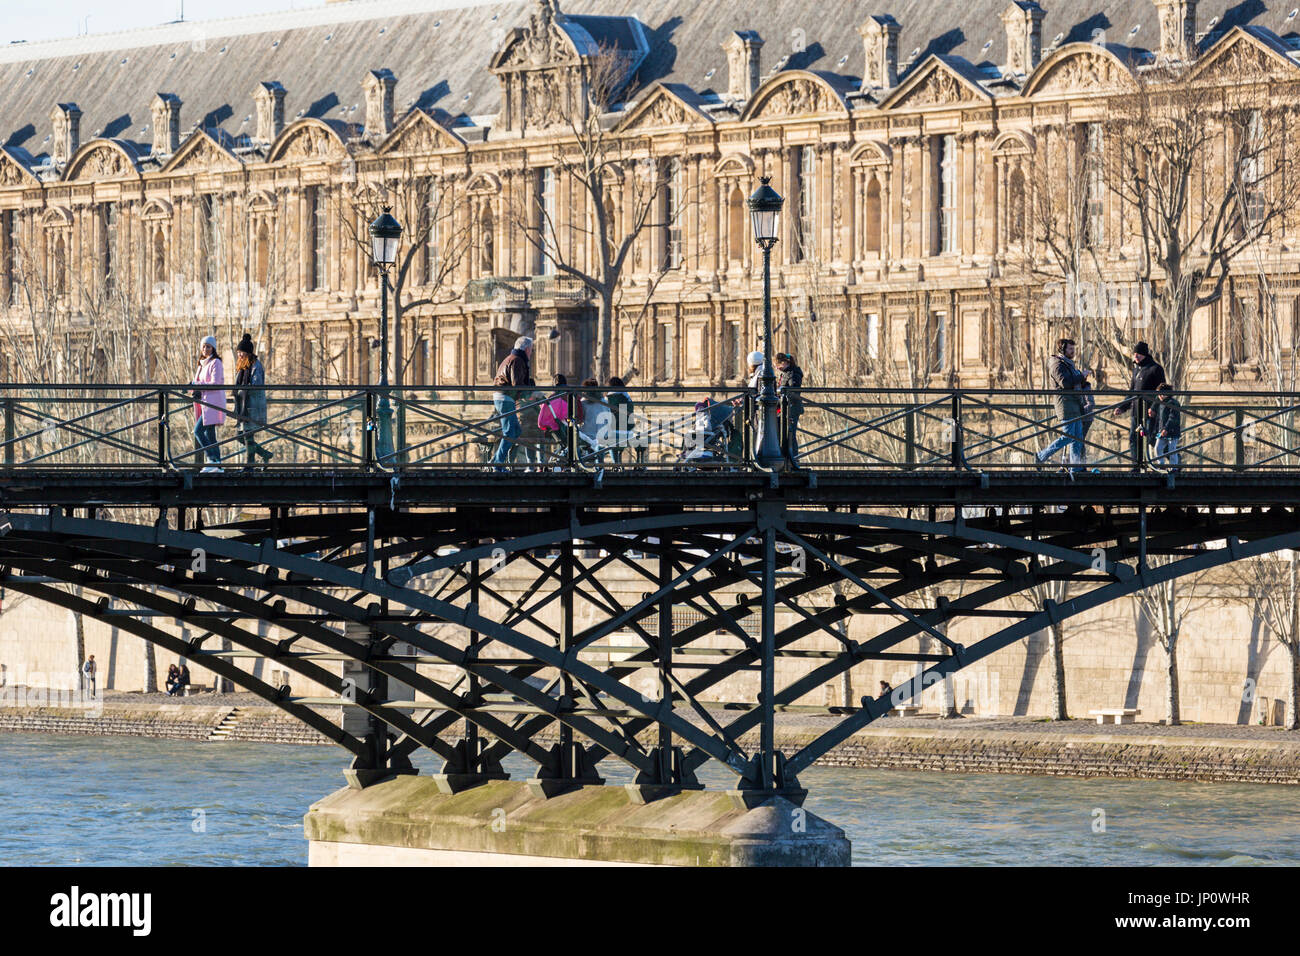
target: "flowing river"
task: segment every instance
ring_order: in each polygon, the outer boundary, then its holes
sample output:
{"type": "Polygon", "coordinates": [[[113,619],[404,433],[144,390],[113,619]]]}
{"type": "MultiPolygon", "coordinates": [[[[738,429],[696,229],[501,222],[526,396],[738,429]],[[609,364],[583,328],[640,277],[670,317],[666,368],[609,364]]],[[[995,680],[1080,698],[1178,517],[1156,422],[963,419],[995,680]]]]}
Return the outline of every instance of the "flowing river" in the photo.
{"type": "MultiPolygon", "coordinates": [[[[907,865],[1213,865],[1300,864],[1300,817],[1294,789],[1282,786],[1190,783],[814,768],[803,776],[809,810],[844,828],[852,842],[854,864],[907,865]]],[[[305,865],[307,853],[301,820],[309,804],[342,785],[346,756],[337,748],[243,743],[213,744],[125,737],[87,737],[0,733],[0,762],[6,767],[6,796],[0,799],[0,861],[30,865],[305,865]]],[[[710,767],[700,776],[707,786],[725,785],[730,775],[710,767]]],[[[506,765],[516,779],[527,774],[526,762],[517,758],[506,765]]],[[[610,782],[623,781],[609,768],[610,782]]]]}

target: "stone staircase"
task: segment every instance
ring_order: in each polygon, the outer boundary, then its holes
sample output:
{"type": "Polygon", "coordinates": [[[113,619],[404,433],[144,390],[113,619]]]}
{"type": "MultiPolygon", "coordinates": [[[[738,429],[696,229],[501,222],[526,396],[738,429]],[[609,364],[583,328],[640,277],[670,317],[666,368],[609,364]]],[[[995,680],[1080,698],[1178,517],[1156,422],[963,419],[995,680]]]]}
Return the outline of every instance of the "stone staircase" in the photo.
{"type": "Polygon", "coordinates": [[[235,707],[225,713],[217,724],[211,731],[206,740],[210,741],[225,741],[231,739],[231,734],[243,716],[243,708],[235,707]]]}

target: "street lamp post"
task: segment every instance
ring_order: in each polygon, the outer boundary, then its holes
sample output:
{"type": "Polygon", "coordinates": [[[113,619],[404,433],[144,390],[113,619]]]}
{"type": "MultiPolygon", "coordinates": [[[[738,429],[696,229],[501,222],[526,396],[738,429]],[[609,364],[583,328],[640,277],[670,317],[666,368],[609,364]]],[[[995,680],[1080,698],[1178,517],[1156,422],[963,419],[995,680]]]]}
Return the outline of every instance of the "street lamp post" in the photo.
{"type": "Polygon", "coordinates": [[[381,393],[378,405],[378,426],[377,457],[382,462],[390,461],[394,453],[392,421],[393,414],[389,394],[388,271],[396,260],[398,244],[403,228],[391,214],[391,207],[385,206],[380,215],[370,225],[369,230],[372,242],[372,259],[380,274],[381,282],[381,347],[380,380],[381,393]]]}
{"type": "Polygon", "coordinates": [[[761,185],[748,199],[754,238],[763,251],[763,347],[764,361],[761,375],[759,440],[756,444],[756,461],[762,466],[779,471],[785,463],[779,441],[777,415],[778,401],[775,385],[775,371],[772,363],[771,324],[770,253],[778,238],[779,221],[784,200],[770,185],[770,177],[761,177],[761,185]]]}

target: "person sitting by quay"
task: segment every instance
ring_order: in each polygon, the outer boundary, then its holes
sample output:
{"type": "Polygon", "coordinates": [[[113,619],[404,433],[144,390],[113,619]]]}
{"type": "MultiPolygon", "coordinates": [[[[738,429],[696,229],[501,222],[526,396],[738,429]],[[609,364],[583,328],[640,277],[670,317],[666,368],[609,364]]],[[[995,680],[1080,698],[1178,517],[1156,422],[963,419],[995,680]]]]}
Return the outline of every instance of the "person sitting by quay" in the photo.
{"type": "Polygon", "coordinates": [[[175,696],[174,689],[179,678],[179,669],[175,664],[169,665],[165,683],[166,692],[168,696],[175,696]]]}

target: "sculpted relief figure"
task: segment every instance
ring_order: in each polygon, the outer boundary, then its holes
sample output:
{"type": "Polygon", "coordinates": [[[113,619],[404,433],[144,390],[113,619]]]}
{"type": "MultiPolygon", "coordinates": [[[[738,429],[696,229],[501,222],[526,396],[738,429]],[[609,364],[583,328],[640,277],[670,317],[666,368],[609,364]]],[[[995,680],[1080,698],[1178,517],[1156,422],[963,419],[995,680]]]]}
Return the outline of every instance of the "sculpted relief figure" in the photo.
{"type": "Polygon", "coordinates": [[[907,105],[935,105],[959,102],[966,98],[960,84],[954,76],[941,70],[936,70],[906,99],[907,105]]]}

